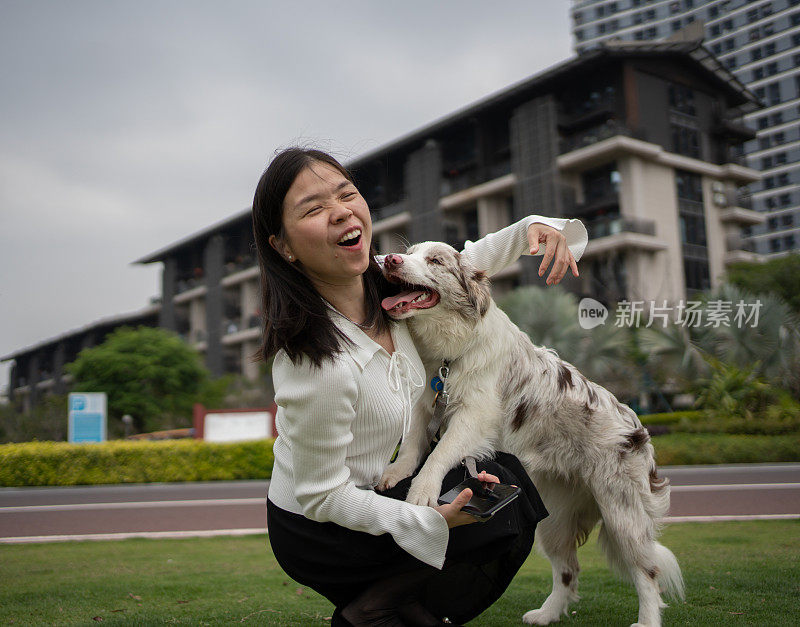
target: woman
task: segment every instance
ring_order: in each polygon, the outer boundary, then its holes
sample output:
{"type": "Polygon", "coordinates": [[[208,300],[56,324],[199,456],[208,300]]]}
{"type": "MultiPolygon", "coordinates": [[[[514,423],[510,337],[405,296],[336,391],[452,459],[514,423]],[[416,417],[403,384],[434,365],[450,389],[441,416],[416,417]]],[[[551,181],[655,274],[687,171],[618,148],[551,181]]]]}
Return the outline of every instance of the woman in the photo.
{"type": "MultiPolygon", "coordinates": [[[[404,322],[393,322],[379,306],[387,288],[371,246],[372,226],[368,207],[348,172],[332,157],[320,151],[290,148],[277,155],[260,179],[253,202],[253,225],[261,272],[264,327],[261,357],[274,357],[273,376],[278,407],[274,466],[267,506],[269,537],[277,561],[290,576],[326,596],[336,607],[332,624],[437,625],[444,612],[463,619],[475,616],[498,597],[529,552],[536,522],[544,513],[535,491],[517,460],[509,455],[486,463],[480,478],[487,482],[510,481],[523,486],[535,507],[482,525],[462,528],[476,520],[460,510],[472,495],[466,489],[452,504],[433,508],[404,503],[402,489],[389,497],[373,491],[408,423],[412,406],[422,391],[424,370],[404,322]],[[458,565],[472,562],[486,571],[497,546],[505,557],[514,553],[510,571],[460,601],[452,586],[466,571],[458,565]]],[[[553,262],[548,284],[558,283],[569,267],[577,277],[577,265],[561,230],[572,229],[578,258],[587,239],[581,222],[532,217],[467,246],[471,262],[491,275],[544,243],[546,251],[539,275],[553,262]]],[[[456,484],[464,474],[455,468],[444,483],[456,484]]]]}

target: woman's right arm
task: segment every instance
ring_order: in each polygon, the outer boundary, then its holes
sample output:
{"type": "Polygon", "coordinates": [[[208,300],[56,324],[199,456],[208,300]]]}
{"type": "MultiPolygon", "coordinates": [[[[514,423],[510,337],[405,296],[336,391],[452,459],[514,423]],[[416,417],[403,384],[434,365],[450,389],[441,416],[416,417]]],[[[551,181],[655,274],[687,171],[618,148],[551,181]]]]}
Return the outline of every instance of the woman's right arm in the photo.
{"type": "Polygon", "coordinates": [[[414,505],[379,495],[373,491],[358,488],[350,478],[350,472],[345,464],[347,449],[353,438],[351,425],[355,417],[357,387],[352,368],[343,360],[326,361],[319,369],[304,359],[296,365],[285,357],[276,360],[273,370],[276,391],[275,402],[284,409],[284,436],[291,449],[295,495],[307,518],[321,522],[330,521],[348,528],[376,535],[390,533],[399,546],[422,561],[438,568],[443,566],[449,535],[448,524],[444,517],[432,508],[414,505]]]}

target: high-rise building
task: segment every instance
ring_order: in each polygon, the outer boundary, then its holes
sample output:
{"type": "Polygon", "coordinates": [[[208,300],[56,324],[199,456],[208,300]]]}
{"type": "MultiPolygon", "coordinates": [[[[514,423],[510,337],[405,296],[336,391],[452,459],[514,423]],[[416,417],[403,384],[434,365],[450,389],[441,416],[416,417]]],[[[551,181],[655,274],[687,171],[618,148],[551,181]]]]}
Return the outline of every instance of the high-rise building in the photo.
{"type": "Polygon", "coordinates": [[[800,0],[574,0],[572,10],[574,46],[577,53],[585,53],[605,41],[614,39],[638,41],[667,39],[688,28],[704,38],[704,44],[737,78],[754,92],[764,107],[745,115],[745,123],[757,132],[756,137],[743,145],[746,164],[764,173],[762,179],[750,185],[754,210],[766,213],[765,223],[744,229],[758,254],[777,255],[800,248],[800,0]]]}

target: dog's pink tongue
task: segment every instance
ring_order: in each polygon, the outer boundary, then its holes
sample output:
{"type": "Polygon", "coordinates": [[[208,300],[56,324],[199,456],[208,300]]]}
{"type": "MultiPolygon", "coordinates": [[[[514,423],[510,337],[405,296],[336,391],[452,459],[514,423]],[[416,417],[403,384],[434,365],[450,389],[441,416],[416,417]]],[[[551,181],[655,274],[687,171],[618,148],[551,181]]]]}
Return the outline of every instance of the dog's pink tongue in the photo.
{"type": "Polygon", "coordinates": [[[400,304],[405,304],[409,303],[424,293],[424,290],[413,291],[403,292],[395,296],[384,298],[381,304],[383,308],[388,311],[400,304]]]}

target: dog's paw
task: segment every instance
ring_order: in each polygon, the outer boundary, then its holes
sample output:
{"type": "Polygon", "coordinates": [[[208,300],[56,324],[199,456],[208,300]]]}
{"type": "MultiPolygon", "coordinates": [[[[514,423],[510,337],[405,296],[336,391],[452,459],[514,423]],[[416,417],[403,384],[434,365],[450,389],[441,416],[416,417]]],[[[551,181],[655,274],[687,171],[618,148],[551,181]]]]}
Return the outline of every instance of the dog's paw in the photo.
{"type": "Polygon", "coordinates": [[[412,474],[413,470],[409,471],[401,465],[392,462],[385,470],[376,487],[377,491],[384,491],[392,488],[398,483],[412,474]]]}
{"type": "Polygon", "coordinates": [[[552,613],[541,608],[539,609],[529,611],[522,616],[523,623],[531,625],[547,625],[554,622],[558,622],[560,619],[560,614],[553,615],[552,613]]]}
{"type": "Polygon", "coordinates": [[[434,507],[438,506],[438,498],[441,486],[441,482],[432,482],[420,481],[416,480],[412,484],[407,496],[406,501],[412,504],[434,507]]]}

